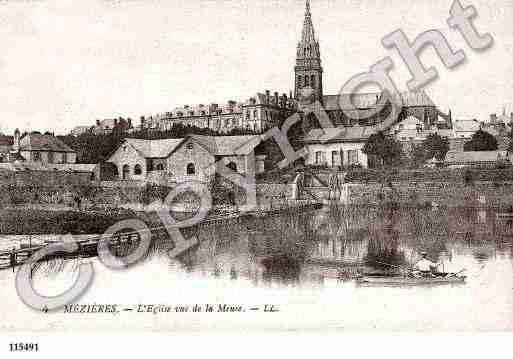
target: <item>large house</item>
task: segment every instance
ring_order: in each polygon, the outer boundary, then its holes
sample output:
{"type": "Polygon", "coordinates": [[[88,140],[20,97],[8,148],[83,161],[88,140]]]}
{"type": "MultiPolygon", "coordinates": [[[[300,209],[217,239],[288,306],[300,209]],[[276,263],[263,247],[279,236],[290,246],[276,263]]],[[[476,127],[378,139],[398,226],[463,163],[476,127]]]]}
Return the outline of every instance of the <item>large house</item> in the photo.
{"type": "Polygon", "coordinates": [[[305,159],[305,165],[336,167],[346,167],[354,165],[358,165],[362,167],[368,167],[368,161],[367,156],[362,150],[367,140],[372,134],[377,132],[371,127],[358,125],[351,127],[339,127],[324,129],[312,129],[303,140],[308,153],[305,159]]]}
{"type": "Polygon", "coordinates": [[[185,138],[177,139],[150,140],[136,139],[126,139],[114,152],[107,161],[115,166],[119,180],[130,180],[156,182],[162,183],[195,181],[207,182],[216,171],[216,164],[221,163],[232,170],[244,175],[255,169],[256,173],[263,172],[263,162],[266,156],[254,156],[253,150],[261,141],[261,136],[212,136],[190,135],[185,138]]]}
{"type": "Polygon", "coordinates": [[[229,101],[223,105],[216,104],[191,106],[187,105],[172,110],[163,114],[146,116],[141,118],[141,128],[160,131],[170,130],[177,123],[209,129],[223,133],[236,129],[250,130],[256,133],[260,133],[272,127],[279,125],[281,120],[289,116],[295,112],[295,104],[293,100],[285,94],[279,95],[276,91],[273,96],[268,89],[263,93],[259,93],[242,103],[234,101],[229,101]]]}
{"type": "Polygon", "coordinates": [[[27,133],[22,136],[19,130],[16,129],[13,137],[7,136],[2,136],[0,150],[0,158],[1,162],[9,162],[38,163],[43,165],[52,164],[76,164],[77,156],[76,152],[60,140],[54,136],[49,134],[31,133],[27,133]]]}

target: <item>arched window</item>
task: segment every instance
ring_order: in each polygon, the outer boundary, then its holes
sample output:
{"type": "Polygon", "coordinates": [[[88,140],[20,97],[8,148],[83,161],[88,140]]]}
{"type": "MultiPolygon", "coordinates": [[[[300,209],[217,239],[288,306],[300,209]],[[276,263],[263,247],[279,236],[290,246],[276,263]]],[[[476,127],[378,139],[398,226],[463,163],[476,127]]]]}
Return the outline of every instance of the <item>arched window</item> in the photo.
{"type": "Polygon", "coordinates": [[[122,168],[122,179],[124,180],[128,179],[130,172],[130,168],[128,164],[125,164],[122,168]]]}
{"type": "Polygon", "coordinates": [[[187,166],[186,172],[187,170],[187,175],[194,175],[195,173],[195,165],[193,163],[189,163],[187,166]]]}
{"type": "Polygon", "coordinates": [[[235,162],[231,162],[226,166],[230,169],[235,172],[237,172],[237,166],[235,162]]]}
{"type": "Polygon", "coordinates": [[[315,88],[315,81],[316,83],[315,79],[315,75],[311,75],[311,87],[314,88],[315,88]]]}
{"type": "Polygon", "coordinates": [[[164,165],[160,163],[161,164],[157,164],[156,169],[156,170],[161,171],[165,170],[164,169],[164,165]]]}
{"type": "Polygon", "coordinates": [[[138,163],[136,166],[135,164],[134,170],[134,174],[137,175],[141,175],[142,173],[142,169],[140,165],[138,163]]]}
{"type": "Polygon", "coordinates": [[[305,75],[305,87],[309,87],[309,76],[307,75],[305,75]]]}

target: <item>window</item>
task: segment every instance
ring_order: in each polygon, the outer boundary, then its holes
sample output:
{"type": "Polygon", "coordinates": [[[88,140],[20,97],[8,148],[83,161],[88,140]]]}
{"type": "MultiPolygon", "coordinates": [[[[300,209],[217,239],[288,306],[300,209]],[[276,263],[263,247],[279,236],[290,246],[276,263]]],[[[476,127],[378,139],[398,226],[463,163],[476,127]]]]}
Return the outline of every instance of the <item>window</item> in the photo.
{"type": "Polygon", "coordinates": [[[323,152],[321,151],[317,151],[315,154],[315,164],[319,165],[323,163],[322,162],[323,152]]]}
{"type": "Polygon", "coordinates": [[[41,161],[41,153],[39,152],[34,152],[33,151],[32,156],[33,161],[41,161]]]}
{"type": "Polygon", "coordinates": [[[54,163],[54,153],[52,152],[48,152],[48,163],[54,163]]]}
{"type": "Polygon", "coordinates": [[[62,163],[67,163],[68,161],[67,157],[67,153],[63,153],[62,156],[62,163]]]}
{"type": "Polygon", "coordinates": [[[128,179],[130,172],[130,170],[129,165],[125,164],[122,169],[122,179],[124,180],[128,179]]]}
{"type": "Polygon", "coordinates": [[[232,162],[231,162],[226,166],[230,169],[235,172],[237,172],[237,167],[236,163],[232,162]]]}
{"type": "Polygon", "coordinates": [[[358,163],[358,150],[349,150],[348,153],[348,159],[349,165],[350,165],[358,163]]]}
{"type": "Polygon", "coordinates": [[[305,87],[309,87],[309,76],[307,75],[305,75],[305,87]]]}
{"type": "Polygon", "coordinates": [[[298,81],[298,87],[301,87],[302,85],[302,77],[300,74],[298,77],[297,83],[298,81]]]}
{"type": "Polygon", "coordinates": [[[334,151],[332,151],[332,167],[341,165],[340,160],[340,152],[336,150],[334,151]]]}
{"type": "Polygon", "coordinates": [[[249,109],[246,113],[246,119],[249,120],[250,118],[250,113],[249,109]]]}
{"type": "Polygon", "coordinates": [[[188,176],[189,175],[194,175],[195,173],[195,167],[193,163],[189,163],[187,166],[186,171],[188,176]]]}
{"type": "Polygon", "coordinates": [[[156,169],[158,171],[163,171],[164,169],[164,165],[160,163],[161,164],[157,164],[156,169]]]}
{"type": "Polygon", "coordinates": [[[315,88],[315,77],[313,74],[311,77],[311,87],[314,88],[315,88]]]}
{"type": "Polygon", "coordinates": [[[141,175],[142,173],[142,169],[140,165],[138,163],[136,166],[135,164],[134,170],[134,174],[137,175],[141,175]]]}
{"type": "Polygon", "coordinates": [[[253,118],[256,119],[257,119],[257,110],[254,110],[253,113],[253,118]]]}

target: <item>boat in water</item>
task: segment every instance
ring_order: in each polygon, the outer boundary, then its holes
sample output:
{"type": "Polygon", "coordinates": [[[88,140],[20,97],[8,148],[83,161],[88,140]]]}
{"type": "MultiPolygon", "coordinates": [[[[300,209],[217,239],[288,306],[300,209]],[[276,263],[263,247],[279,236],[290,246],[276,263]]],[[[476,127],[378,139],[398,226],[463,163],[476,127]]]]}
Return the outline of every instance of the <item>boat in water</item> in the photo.
{"type": "Polygon", "coordinates": [[[426,277],[404,276],[400,275],[394,276],[384,276],[364,275],[356,278],[357,285],[366,286],[408,286],[431,285],[456,284],[461,284],[465,283],[466,276],[454,274],[455,273],[443,273],[443,274],[431,277],[426,277]]]}

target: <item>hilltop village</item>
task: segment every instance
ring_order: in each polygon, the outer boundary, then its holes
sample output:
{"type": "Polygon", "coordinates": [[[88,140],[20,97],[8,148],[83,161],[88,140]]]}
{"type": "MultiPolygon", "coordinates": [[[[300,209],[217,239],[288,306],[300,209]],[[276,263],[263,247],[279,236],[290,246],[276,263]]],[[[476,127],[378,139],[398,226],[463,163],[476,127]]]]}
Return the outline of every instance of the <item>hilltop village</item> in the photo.
{"type": "MultiPolygon", "coordinates": [[[[323,90],[323,71],[321,49],[315,32],[310,5],[307,0],[302,29],[296,48],[296,63],[290,68],[294,73],[293,89],[289,93],[266,90],[242,101],[230,100],[223,104],[212,103],[180,106],[163,113],[140,116],[137,122],[130,118],[100,119],[74,127],[67,136],[57,136],[49,132],[25,132],[21,129],[0,136],[0,171],[4,185],[11,189],[4,193],[4,206],[23,204],[63,204],[95,207],[99,201],[108,206],[117,206],[122,202],[134,202],[119,193],[101,196],[102,200],[90,198],[77,188],[94,187],[96,191],[114,193],[116,188],[173,188],[181,183],[195,181],[205,183],[215,183],[216,167],[212,165],[220,161],[244,177],[253,173],[263,196],[291,199],[301,198],[296,185],[318,188],[316,200],[322,201],[334,191],[332,187],[347,183],[383,183],[388,186],[401,178],[431,179],[439,182],[475,180],[482,172],[490,175],[482,180],[493,181],[498,170],[502,180],[509,180],[510,154],[513,150],[512,134],[513,108],[497,104],[499,114],[491,114],[489,119],[461,119],[454,109],[441,110],[423,90],[404,92],[393,95],[403,105],[400,113],[391,121],[385,121],[391,107],[383,93],[325,94],[323,90]],[[294,149],[304,148],[307,152],[284,169],[277,165],[283,160],[282,148],[266,134],[274,128],[281,128],[286,120],[297,114],[302,121],[288,131],[288,138],[294,149]],[[314,102],[320,103],[335,127],[321,128],[314,114],[305,115],[304,104],[314,102]],[[353,108],[343,108],[344,103],[353,103],[353,108]]],[[[228,206],[235,205],[237,196],[229,195],[220,202],[228,206]]],[[[225,189],[217,188],[216,193],[233,190],[233,184],[224,183],[225,189]]]]}

